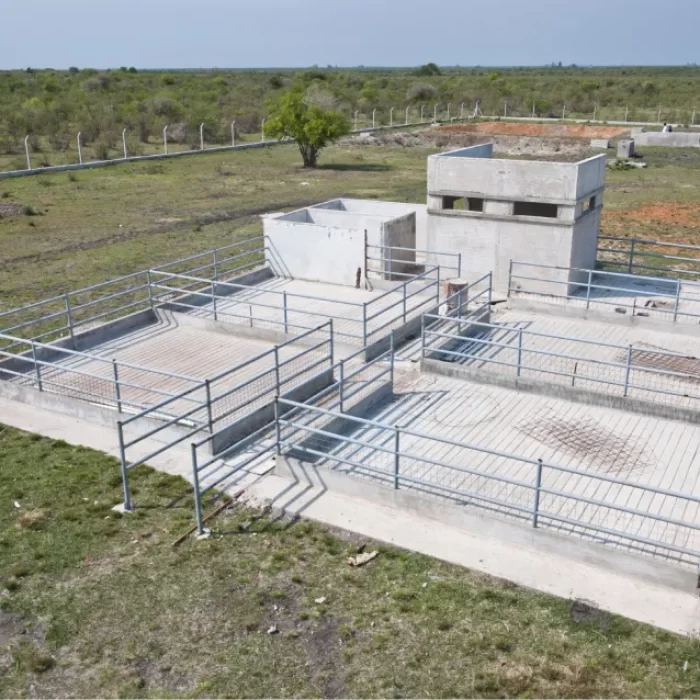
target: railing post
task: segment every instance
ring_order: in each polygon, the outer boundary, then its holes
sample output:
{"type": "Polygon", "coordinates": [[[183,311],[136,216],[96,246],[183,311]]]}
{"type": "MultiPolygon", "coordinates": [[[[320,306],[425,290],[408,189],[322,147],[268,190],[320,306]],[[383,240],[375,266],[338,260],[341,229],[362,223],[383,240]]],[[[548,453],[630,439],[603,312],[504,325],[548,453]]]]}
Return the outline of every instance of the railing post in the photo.
{"type": "Polygon", "coordinates": [[[591,287],[593,270],[589,270],[588,273],[587,287],[586,302],[586,309],[589,309],[590,303],[591,287]]]}
{"type": "Polygon", "coordinates": [[[626,397],[628,396],[629,381],[631,369],[632,360],[633,346],[629,345],[628,347],[626,363],[626,368],[624,386],[624,392],[623,396],[626,397]]]}
{"type": "Polygon", "coordinates": [[[339,408],[341,413],[345,412],[344,411],[344,361],[339,362],[339,408]]]}
{"type": "Polygon", "coordinates": [[[205,532],[203,521],[203,517],[201,499],[201,493],[199,481],[197,453],[195,444],[191,444],[192,465],[193,473],[193,488],[194,492],[195,508],[197,527],[197,532],[199,536],[203,536],[205,532]]]}
{"type": "Polygon", "coordinates": [[[490,271],[488,274],[488,304],[490,308],[492,304],[492,295],[493,289],[492,278],[492,274],[490,271]]]}
{"type": "Polygon", "coordinates": [[[147,272],[147,276],[148,294],[150,308],[153,309],[153,304],[152,283],[152,279],[151,272],[150,268],[147,272]]]}
{"type": "Polygon", "coordinates": [[[281,435],[280,416],[279,399],[279,395],[275,395],[274,406],[275,429],[276,437],[276,451],[277,455],[282,455],[281,446],[281,435]]]}
{"type": "Polygon", "coordinates": [[[119,381],[118,367],[117,360],[114,358],[112,362],[113,366],[114,385],[115,391],[115,396],[117,409],[120,414],[122,411],[121,395],[119,381]]]}
{"type": "Polygon", "coordinates": [[[518,340],[517,363],[517,371],[516,376],[521,377],[522,356],[523,340],[523,331],[521,327],[518,332],[518,340]]]}
{"type": "Polygon", "coordinates": [[[37,358],[36,346],[34,341],[31,342],[32,353],[34,364],[37,383],[38,390],[41,392],[42,390],[42,383],[40,367],[37,358]]]}
{"type": "MultiPolygon", "coordinates": [[[[460,319],[462,315],[462,288],[460,287],[458,291],[458,299],[457,304],[458,302],[457,311],[458,311],[457,315],[458,319],[460,319]]],[[[467,298],[469,298],[468,295],[467,293],[467,298]]],[[[448,311],[448,316],[449,314],[449,308],[448,311]]]]}
{"type": "Polygon", "coordinates": [[[130,492],[128,481],[128,471],[126,459],[124,443],[123,426],[121,421],[117,422],[121,465],[121,469],[123,482],[124,502],[123,506],[124,512],[131,512],[133,511],[130,492]]]}
{"type": "Polygon", "coordinates": [[[283,290],[283,310],[284,332],[286,336],[288,333],[288,313],[287,292],[283,290]]]}
{"type": "Polygon", "coordinates": [[[278,346],[275,346],[274,349],[275,373],[276,393],[279,396],[281,392],[280,369],[279,364],[279,350],[278,346]]]}
{"type": "Polygon", "coordinates": [[[388,262],[389,264],[388,277],[389,280],[393,280],[393,270],[392,247],[388,247],[388,262]]]}
{"type": "Polygon", "coordinates": [[[421,314],[421,360],[425,360],[425,353],[426,331],[425,314],[421,314]]]}
{"type": "Polygon", "coordinates": [[[215,248],[213,251],[213,256],[214,276],[214,280],[217,281],[218,279],[218,260],[217,251],[215,248]]]}
{"type": "Polygon", "coordinates": [[[632,275],[633,267],[633,260],[634,256],[636,239],[632,239],[630,247],[630,254],[628,268],[628,273],[632,275]]]}
{"type": "Polygon", "coordinates": [[[211,294],[214,320],[217,321],[218,319],[217,309],[216,294],[216,283],[212,281],[211,290],[211,294]]]}
{"type": "Polygon", "coordinates": [[[461,278],[462,272],[462,253],[458,253],[458,278],[461,278]]]}
{"type": "Polygon", "coordinates": [[[677,287],[675,301],[673,319],[674,322],[676,322],[678,317],[680,300],[681,288],[681,283],[679,279],[677,282],[677,287]]]}
{"type": "Polygon", "coordinates": [[[395,428],[394,451],[394,466],[393,483],[394,489],[398,490],[399,486],[399,477],[400,455],[400,429],[397,425],[395,428]]]}
{"type": "Polygon", "coordinates": [[[363,305],[363,316],[362,320],[363,330],[363,345],[367,345],[367,301],[363,305]]]}
{"type": "Polygon", "coordinates": [[[211,398],[211,391],[210,380],[206,379],[204,383],[205,385],[206,396],[207,414],[208,430],[210,434],[213,434],[213,414],[211,398]]]}
{"type": "Polygon", "coordinates": [[[540,497],[542,481],[542,474],[543,464],[542,459],[538,459],[534,499],[534,503],[532,521],[532,528],[538,528],[538,520],[540,497]]]}
{"type": "Polygon", "coordinates": [[[69,295],[70,294],[66,293],[64,299],[65,297],[65,304],[67,319],[67,323],[69,331],[73,346],[73,349],[75,349],[75,344],[74,333],[69,295]]]}
{"type": "Polygon", "coordinates": [[[407,283],[404,283],[403,288],[403,322],[406,323],[407,311],[407,283]]]}
{"type": "Polygon", "coordinates": [[[513,264],[513,260],[511,259],[509,263],[508,283],[507,296],[509,299],[512,289],[512,282],[513,264]]]}

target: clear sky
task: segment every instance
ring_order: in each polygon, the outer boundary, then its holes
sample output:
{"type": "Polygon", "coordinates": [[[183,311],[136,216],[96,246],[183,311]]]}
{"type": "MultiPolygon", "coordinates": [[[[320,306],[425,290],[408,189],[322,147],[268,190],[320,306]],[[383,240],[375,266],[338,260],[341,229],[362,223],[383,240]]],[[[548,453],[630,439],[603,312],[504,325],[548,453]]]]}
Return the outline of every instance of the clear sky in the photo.
{"type": "Polygon", "coordinates": [[[684,64],[699,61],[700,0],[233,0],[0,0],[0,69],[35,67],[66,68],[70,66],[104,68],[134,65],[138,68],[252,67],[351,66],[413,66],[432,61],[442,65],[540,65],[554,61],[570,64],[684,64]]]}

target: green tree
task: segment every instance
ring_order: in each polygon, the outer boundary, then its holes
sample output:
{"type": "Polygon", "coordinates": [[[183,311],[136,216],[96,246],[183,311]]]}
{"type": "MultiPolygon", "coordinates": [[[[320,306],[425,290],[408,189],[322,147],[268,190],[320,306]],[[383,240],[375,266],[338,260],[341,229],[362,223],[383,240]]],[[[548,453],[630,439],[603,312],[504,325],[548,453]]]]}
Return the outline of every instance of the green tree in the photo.
{"type": "Polygon", "coordinates": [[[416,70],[414,74],[418,76],[437,76],[441,75],[441,70],[435,63],[431,62],[422,66],[416,70]]]}
{"type": "Polygon", "coordinates": [[[311,102],[307,97],[303,87],[297,86],[282,96],[271,108],[271,115],[266,125],[266,133],[274,138],[291,138],[296,141],[303,159],[304,167],[316,167],[318,156],[322,149],[350,132],[351,128],[350,120],[344,115],[324,108],[311,102]]]}

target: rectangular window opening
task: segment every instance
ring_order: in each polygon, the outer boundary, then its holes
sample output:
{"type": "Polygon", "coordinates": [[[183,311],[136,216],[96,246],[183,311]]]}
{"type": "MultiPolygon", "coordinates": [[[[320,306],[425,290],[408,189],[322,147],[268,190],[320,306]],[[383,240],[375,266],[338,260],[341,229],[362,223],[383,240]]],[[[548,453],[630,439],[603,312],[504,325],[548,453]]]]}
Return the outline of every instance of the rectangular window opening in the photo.
{"type": "Polygon", "coordinates": [[[476,198],[470,197],[466,199],[466,207],[469,211],[478,212],[484,212],[484,198],[476,198]]]}
{"type": "Polygon", "coordinates": [[[515,201],[513,207],[513,214],[517,216],[526,216],[548,218],[557,218],[558,214],[558,205],[549,203],[525,202],[515,201]]]}

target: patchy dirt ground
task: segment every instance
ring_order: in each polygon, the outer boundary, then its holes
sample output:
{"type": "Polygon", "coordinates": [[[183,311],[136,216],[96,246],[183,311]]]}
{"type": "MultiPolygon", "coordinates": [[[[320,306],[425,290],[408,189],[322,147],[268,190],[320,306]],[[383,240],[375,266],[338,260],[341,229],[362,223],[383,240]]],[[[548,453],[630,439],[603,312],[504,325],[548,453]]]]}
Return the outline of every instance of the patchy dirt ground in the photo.
{"type": "Polygon", "coordinates": [[[603,229],[607,235],[622,235],[635,230],[635,226],[641,224],[647,226],[653,223],[654,228],[659,236],[668,237],[677,242],[690,242],[696,245],[700,238],[700,203],[684,202],[654,202],[646,204],[642,204],[639,208],[626,211],[603,211],[603,229]]]}
{"type": "Polygon", "coordinates": [[[521,157],[567,161],[575,161],[600,152],[589,149],[589,139],[581,138],[571,138],[501,135],[489,135],[474,133],[451,132],[443,129],[428,128],[418,131],[364,134],[347,139],[347,143],[355,146],[420,147],[437,148],[447,150],[454,148],[465,147],[486,143],[494,143],[494,153],[498,156],[521,157]]]}
{"type": "Polygon", "coordinates": [[[439,130],[446,133],[468,133],[550,137],[575,138],[591,139],[596,138],[612,138],[630,134],[630,128],[622,127],[608,127],[580,125],[548,124],[497,122],[485,122],[474,124],[458,124],[443,126],[439,130]]]}

